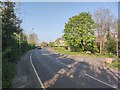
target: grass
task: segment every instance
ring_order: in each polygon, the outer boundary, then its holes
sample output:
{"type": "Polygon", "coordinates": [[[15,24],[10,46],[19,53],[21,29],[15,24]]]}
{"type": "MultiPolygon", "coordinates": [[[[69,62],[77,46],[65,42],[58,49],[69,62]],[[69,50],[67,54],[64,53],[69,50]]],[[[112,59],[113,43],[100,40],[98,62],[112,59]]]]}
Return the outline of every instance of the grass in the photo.
{"type": "Polygon", "coordinates": [[[111,63],[112,64],[107,64],[108,67],[114,69],[120,70],[120,61],[116,60],[111,63]]]}
{"type": "Polygon", "coordinates": [[[69,52],[71,51],[64,49],[66,48],[60,47],[52,47],[53,49],[59,52],[71,55],[74,54],[80,54],[77,52],[69,52]]]}
{"type": "Polygon", "coordinates": [[[103,55],[98,54],[100,53],[92,54],[87,54],[84,52],[72,52],[68,50],[64,49],[66,48],[60,47],[53,47],[51,48],[60,53],[63,53],[67,55],[78,55],[88,57],[93,57],[106,58],[113,58],[116,60],[114,61],[110,64],[106,64],[109,68],[114,69],[120,70],[120,61],[118,61],[115,55],[108,53],[107,53],[103,55]]]}
{"type": "Polygon", "coordinates": [[[94,53],[88,54],[84,52],[72,52],[68,50],[64,49],[66,48],[60,47],[53,47],[51,48],[58,52],[63,53],[69,55],[78,55],[88,57],[98,57],[105,58],[109,58],[116,57],[114,55],[107,53],[103,55],[101,55],[98,53],[92,54],[94,53]]]}

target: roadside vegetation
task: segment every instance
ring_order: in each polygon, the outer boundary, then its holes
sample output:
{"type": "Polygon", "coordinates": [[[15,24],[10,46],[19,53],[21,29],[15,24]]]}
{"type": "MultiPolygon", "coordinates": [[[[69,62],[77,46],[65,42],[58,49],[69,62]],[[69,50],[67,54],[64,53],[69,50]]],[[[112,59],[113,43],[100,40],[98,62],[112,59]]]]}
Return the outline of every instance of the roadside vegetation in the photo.
{"type": "Polygon", "coordinates": [[[1,11],[0,18],[2,21],[2,88],[7,88],[11,87],[12,81],[16,73],[16,64],[20,58],[20,56],[24,54],[27,51],[33,48],[34,48],[35,45],[31,44],[28,44],[27,39],[27,37],[25,33],[24,33],[22,28],[21,27],[21,20],[18,20],[20,19],[16,16],[15,9],[15,3],[13,2],[8,1],[6,2],[0,2],[0,6],[2,10],[1,11]],[[20,35],[20,39],[19,37],[20,35]]]}
{"type": "Polygon", "coordinates": [[[99,53],[94,53],[93,55],[93,53],[79,52],[72,52],[68,50],[63,47],[51,47],[51,48],[60,53],[63,53],[67,55],[76,55],[88,57],[95,57],[108,58],[114,58],[115,56],[115,58],[117,57],[113,54],[107,53],[102,55],[99,53]]]}
{"type": "Polygon", "coordinates": [[[119,45],[120,47],[120,42],[118,38],[118,19],[114,16],[113,15],[109,9],[98,9],[93,13],[95,14],[92,14],[88,12],[82,12],[77,15],[74,16],[69,18],[67,23],[66,21],[65,25],[63,35],[61,41],[59,38],[54,42],[50,42],[49,45],[51,47],[55,50],[59,52],[61,52],[70,55],[80,55],[88,57],[101,57],[110,58],[114,58],[115,61],[111,63],[111,67],[116,65],[118,66],[116,62],[117,58],[116,57],[117,48],[120,49],[120,48],[118,48],[119,45]],[[63,41],[62,39],[64,39],[65,40],[63,41]],[[118,42],[118,46],[117,46],[117,44],[118,42]],[[64,44],[62,43],[64,42],[64,44]]]}
{"type": "Polygon", "coordinates": [[[118,60],[113,61],[111,64],[107,64],[107,67],[118,70],[120,70],[120,61],[118,60]]]}

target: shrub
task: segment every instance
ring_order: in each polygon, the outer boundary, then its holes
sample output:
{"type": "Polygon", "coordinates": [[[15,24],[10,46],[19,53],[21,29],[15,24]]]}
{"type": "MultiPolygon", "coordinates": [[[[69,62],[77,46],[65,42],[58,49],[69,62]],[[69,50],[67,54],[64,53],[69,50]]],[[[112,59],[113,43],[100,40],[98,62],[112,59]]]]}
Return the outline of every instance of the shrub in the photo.
{"type": "Polygon", "coordinates": [[[107,57],[111,58],[115,56],[111,53],[105,53],[104,56],[107,57]]]}
{"type": "Polygon", "coordinates": [[[11,84],[13,79],[15,75],[15,67],[14,69],[15,66],[16,65],[10,62],[6,62],[4,61],[2,65],[2,88],[6,88],[11,87],[11,84]]]}
{"type": "Polygon", "coordinates": [[[16,60],[20,57],[19,52],[19,48],[10,48],[6,49],[3,53],[3,60],[6,60],[10,62],[16,62],[16,60]],[[16,52],[17,52],[17,53],[16,54],[16,52]]]}

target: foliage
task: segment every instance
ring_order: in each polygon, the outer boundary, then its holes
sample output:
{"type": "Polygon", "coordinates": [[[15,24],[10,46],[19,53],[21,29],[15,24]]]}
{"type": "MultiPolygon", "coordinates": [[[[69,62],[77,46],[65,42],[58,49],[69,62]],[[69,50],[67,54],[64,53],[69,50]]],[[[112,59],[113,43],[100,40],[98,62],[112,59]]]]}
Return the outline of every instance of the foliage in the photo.
{"type": "Polygon", "coordinates": [[[55,41],[55,45],[58,46],[60,45],[60,41],[59,38],[55,41]]]}
{"type": "Polygon", "coordinates": [[[112,38],[111,38],[107,41],[106,46],[107,52],[111,53],[115,53],[116,51],[116,41],[112,38]]]}
{"type": "Polygon", "coordinates": [[[120,70],[120,61],[118,60],[116,60],[111,63],[112,64],[107,64],[107,66],[113,69],[115,69],[120,70]]]}
{"type": "Polygon", "coordinates": [[[48,46],[49,45],[51,47],[55,46],[54,45],[54,42],[49,42],[48,46]]]}
{"type": "Polygon", "coordinates": [[[109,42],[109,38],[111,38],[112,34],[112,33],[116,32],[116,29],[115,28],[117,27],[114,27],[118,25],[114,25],[113,21],[114,23],[113,19],[114,21],[114,18],[110,10],[108,9],[97,9],[94,14],[94,18],[97,28],[96,35],[97,33],[97,41],[99,45],[99,48],[100,54],[103,54],[105,50],[104,51],[106,44],[106,39],[108,43],[109,42]],[[115,31],[112,32],[111,29],[115,30],[115,31]]]}
{"type": "Polygon", "coordinates": [[[93,52],[97,51],[97,47],[95,43],[95,39],[96,39],[94,32],[95,32],[95,23],[90,13],[83,12],[78,15],[74,16],[70,18],[69,19],[68,23],[65,23],[65,26],[63,38],[64,38],[67,44],[71,49],[73,51],[89,51],[93,52]]]}
{"type": "Polygon", "coordinates": [[[17,20],[17,19],[14,12],[15,3],[11,2],[3,2],[2,4],[3,8],[1,13],[2,15],[2,36],[3,42],[2,40],[3,48],[2,46],[3,51],[7,48],[12,47],[16,44],[16,40],[14,34],[15,33],[17,33],[21,30],[18,30],[19,24],[18,25],[19,20],[17,20]]]}
{"type": "Polygon", "coordinates": [[[105,56],[103,57],[113,58],[115,56],[111,53],[107,53],[103,54],[105,56]]]}
{"type": "Polygon", "coordinates": [[[29,35],[28,39],[28,43],[32,45],[35,45],[37,41],[37,39],[38,39],[36,34],[34,33],[33,33],[29,35]]]}
{"type": "Polygon", "coordinates": [[[15,72],[15,64],[19,58],[20,57],[20,53],[19,52],[23,53],[30,49],[30,48],[34,46],[32,46],[27,43],[27,39],[25,34],[23,33],[21,28],[20,25],[21,21],[17,19],[17,16],[15,14],[15,10],[14,12],[15,7],[15,3],[8,0],[9,1],[4,2],[0,2],[0,9],[2,6],[2,10],[0,16],[2,16],[2,70],[3,68],[2,76],[2,80],[3,80],[2,84],[3,88],[6,88],[11,87],[12,79],[14,78],[15,72]],[[19,39],[20,39],[21,43],[19,46],[19,39]],[[19,34],[21,37],[22,38],[19,38],[19,34]]]}
{"type": "Polygon", "coordinates": [[[19,48],[9,48],[4,51],[2,57],[3,55],[3,61],[6,60],[4,61],[10,62],[14,62],[19,58],[19,54],[18,55],[19,52],[19,48]],[[16,53],[17,51],[18,53],[16,53]]]}
{"type": "Polygon", "coordinates": [[[84,52],[72,52],[68,50],[63,47],[53,47],[51,48],[60,53],[62,53],[68,55],[78,55],[88,57],[96,57],[94,58],[98,57],[103,58],[107,58],[114,57],[114,55],[112,54],[107,53],[104,55],[102,55],[99,53],[92,54],[94,53],[88,54],[84,52]]]}
{"type": "Polygon", "coordinates": [[[12,80],[15,75],[16,71],[15,73],[15,64],[11,63],[12,62],[7,62],[3,61],[2,68],[2,88],[12,87],[11,86],[12,80]]]}
{"type": "Polygon", "coordinates": [[[53,49],[61,53],[68,54],[69,55],[74,54],[78,54],[78,52],[71,52],[68,50],[67,50],[63,47],[52,47],[53,49]]]}

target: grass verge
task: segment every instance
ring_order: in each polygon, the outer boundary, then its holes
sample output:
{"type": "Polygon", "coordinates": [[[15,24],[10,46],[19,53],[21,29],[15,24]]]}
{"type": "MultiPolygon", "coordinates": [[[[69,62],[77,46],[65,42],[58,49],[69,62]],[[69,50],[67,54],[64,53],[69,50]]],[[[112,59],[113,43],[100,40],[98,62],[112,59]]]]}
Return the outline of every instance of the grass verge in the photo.
{"type": "Polygon", "coordinates": [[[112,69],[120,70],[120,61],[116,60],[114,61],[110,64],[107,64],[108,67],[112,69]]]}
{"type": "Polygon", "coordinates": [[[107,53],[103,55],[101,55],[98,53],[92,54],[94,53],[88,54],[84,52],[72,52],[68,50],[67,50],[63,47],[51,47],[51,48],[60,53],[63,53],[69,55],[78,55],[88,57],[96,57],[107,58],[111,58],[116,56],[108,53],[107,53]]]}

